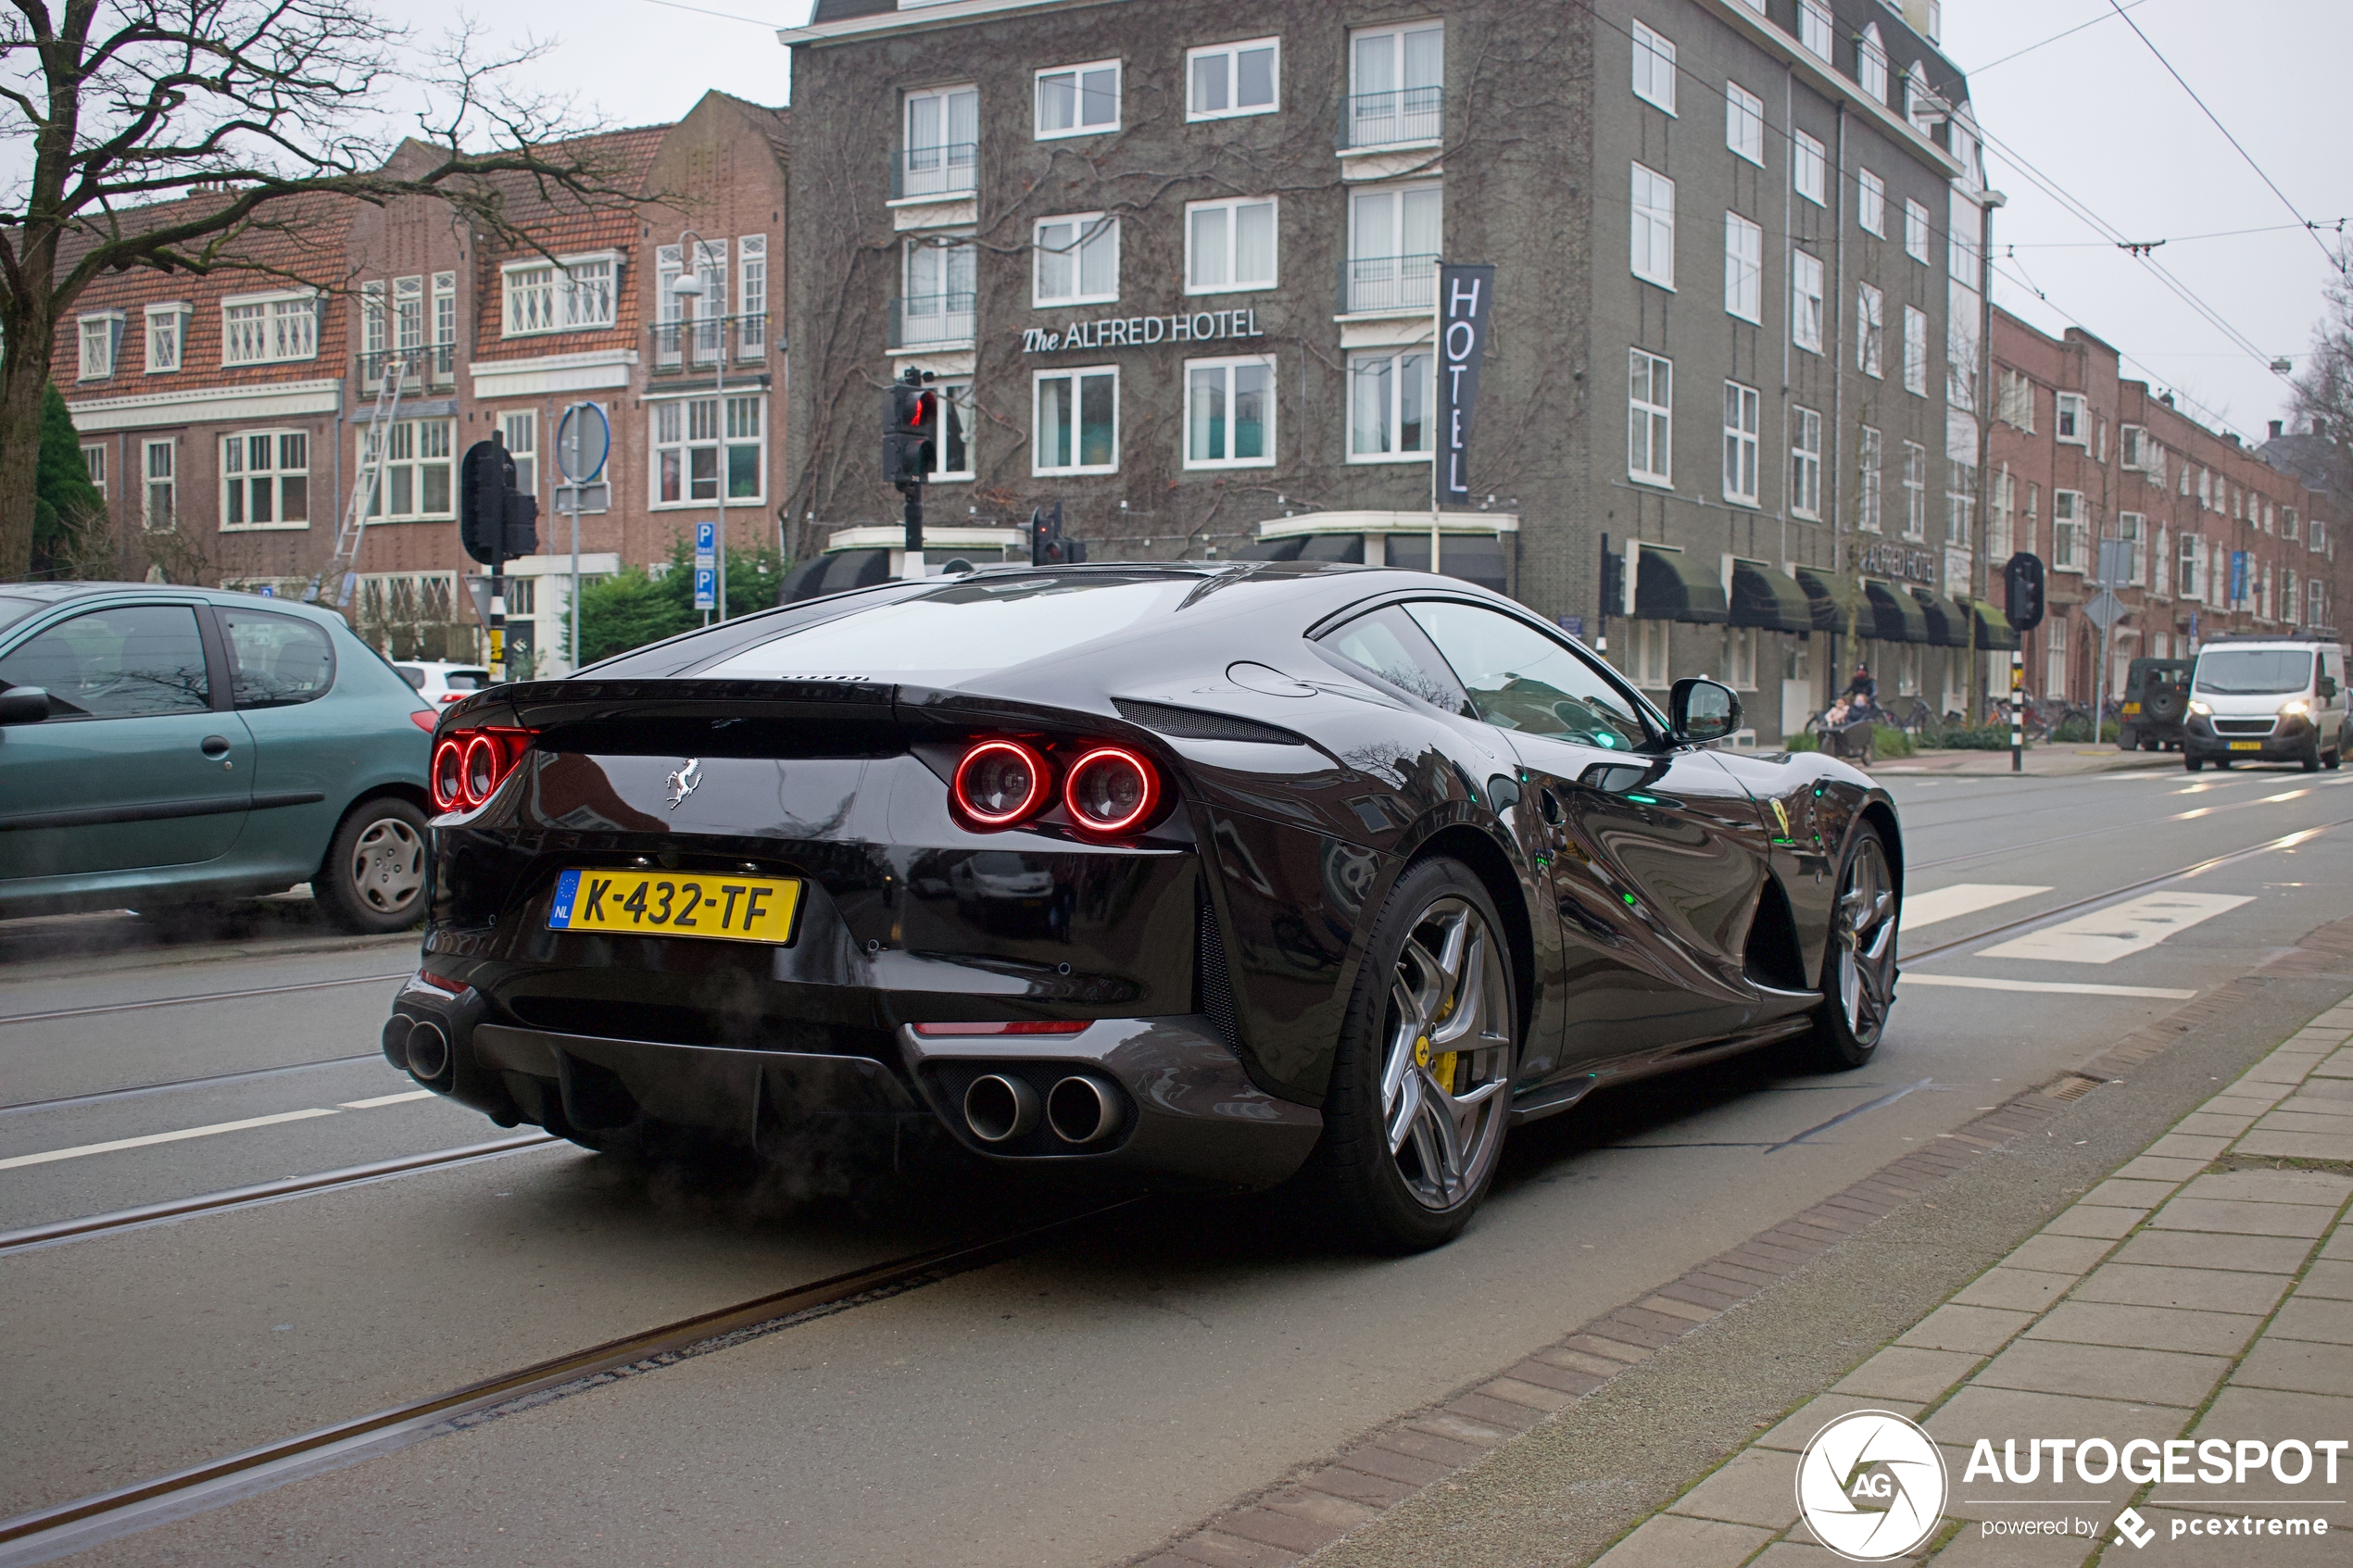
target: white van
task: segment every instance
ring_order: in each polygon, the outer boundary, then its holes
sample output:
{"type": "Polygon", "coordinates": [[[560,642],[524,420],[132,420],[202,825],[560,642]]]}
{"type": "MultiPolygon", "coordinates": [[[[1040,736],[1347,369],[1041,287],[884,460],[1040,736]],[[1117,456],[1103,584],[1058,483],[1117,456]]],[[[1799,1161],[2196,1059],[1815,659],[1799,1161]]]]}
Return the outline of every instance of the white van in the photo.
{"type": "Polygon", "coordinates": [[[2197,772],[2208,760],[2227,768],[2234,760],[2297,761],[2308,771],[2338,768],[2353,737],[2347,729],[2347,654],[2343,645],[2317,638],[2244,635],[2212,641],[2200,648],[2194,674],[2183,747],[2186,769],[2197,772]]]}

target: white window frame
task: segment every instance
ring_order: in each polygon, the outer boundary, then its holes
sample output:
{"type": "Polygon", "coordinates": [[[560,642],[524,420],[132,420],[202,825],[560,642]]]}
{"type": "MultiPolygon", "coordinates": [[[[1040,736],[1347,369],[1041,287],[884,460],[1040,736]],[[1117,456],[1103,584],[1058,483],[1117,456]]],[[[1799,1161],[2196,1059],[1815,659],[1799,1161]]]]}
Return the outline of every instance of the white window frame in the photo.
{"type": "MultiPolygon", "coordinates": [[[[453,270],[432,273],[431,282],[432,342],[434,347],[447,351],[453,350],[457,340],[457,273],[453,270]]],[[[447,356],[438,358],[434,368],[436,373],[448,374],[455,369],[447,356]]]]}
{"type": "Polygon", "coordinates": [[[1032,226],[1032,302],[1035,308],[1052,308],[1083,304],[1114,302],[1119,298],[1120,248],[1120,222],[1117,217],[1100,212],[1041,217],[1032,226]],[[1088,292],[1082,285],[1087,262],[1097,246],[1108,243],[1112,278],[1109,291],[1088,292]],[[1074,293],[1049,295],[1044,275],[1051,257],[1066,259],[1074,293]],[[1068,245],[1049,245],[1045,232],[1051,225],[1071,225],[1073,237],[1068,245]]]}
{"type": "Polygon", "coordinates": [[[1763,99],[1735,82],[1727,81],[1725,91],[1727,118],[1726,139],[1728,148],[1737,156],[1760,168],[1764,165],[1765,112],[1763,99]]]}
{"type": "Polygon", "coordinates": [[[1725,215],[1725,261],[1724,308],[1730,316],[1761,325],[1762,273],[1764,233],[1762,226],[1729,209],[1725,215]]]}
{"type": "Polygon", "coordinates": [[[716,509],[724,491],[728,508],[753,508],[765,506],[768,448],[768,393],[726,391],[650,399],[647,403],[648,447],[648,507],[656,511],[716,509]],[[734,455],[751,452],[757,492],[737,494],[728,491],[734,455]],[[696,453],[712,454],[711,494],[698,495],[694,467],[696,453]],[[676,459],[667,471],[676,475],[678,495],[666,499],[662,494],[669,457],[676,459]]]}
{"type": "Polygon", "coordinates": [[[1261,355],[1186,360],[1183,365],[1184,429],[1182,438],[1182,466],[1188,470],[1226,470],[1272,468],[1276,463],[1277,387],[1275,357],[1261,355]],[[1226,442],[1230,454],[1235,443],[1236,374],[1246,369],[1265,371],[1263,450],[1260,456],[1246,458],[1232,456],[1220,458],[1197,456],[1193,448],[1196,378],[1203,374],[1220,376],[1226,410],[1225,422],[1226,442]]]}
{"type": "Polygon", "coordinates": [[[1636,483],[1672,487],[1673,360],[1638,347],[1629,350],[1628,476],[1636,483]],[[1636,467],[1635,433],[1638,421],[1642,433],[1642,453],[1649,462],[1648,468],[1636,467]],[[1657,394],[1660,370],[1666,370],[1667,391],[1663,397],[1657,394]],[[1638,392],[1635,378],[1638,372],[1642,379],[1638,392]]]}
{"type": "Polygon", "coordinates": [[[1044,140],[1115,133],[1124,128],[1124,61],[1114,58],[1042,69],[1034,72],[1033,99],[1035,140],[1044,140]],[[1084,120],[1087,103],[1086,79],[1088,74],[1107,69],[1113,73],[1113,117],[1109,123],[1088,123],[1084,120]],[[1067,128],[1048,128],[1046,96],[1048,80],[1066,76],[1071,78],[1073,124],[1067,128]]]}
{"type": "Polygon", "coordinates": [[[1674,288],[1675,207],[1675,182],[1636,160],[1631,166],[1630,184],[1632,204],[1629,229],[1629,267],[1635,277],[1672,292],[1674,288]],[[1664,207],[1658,204],[1663,192],[1664,207]]]}
{"type": "Polygon", "coordinates": [[[1644,690],[1666,690],[1671,685],[1671,621],[1643,619],[1633,621],[1634,669],[1628,672],[1631,683],[1644,690]]]}
{"type": "Polygon", "coordinates": [[[310,477],[316,458],[316,442],[309,429],[272,427],[259,430],[239,430],[219,438],[219,531],[224,533],[302,531],[311,527],[312,496],[317,493],[310,477]],[[302,483],[304,518],[293,521],[285,519],[284,481],[298,477],[302,483]],[[271,516],[268,521],[255,521],[249,503],[256,484],[267,486],[271,516]],[[258,470],[249,464],[253,442],[261,442],[271,466],[258,470]],[[305,463],[298,469],[283,466],[291,450],[288,441],[296,442],[305,463]]]}
{"type": "Polygon", "coordinates": [[[1918,541],[1925,538],[1925,508],[1927,468],[1927,449],[1921,444],[1906,440],[1903,445],[1904,467],[1900,481],[1905,495],[1904,538],[1918,541]]]}
{"type": "Polygon", "coordinates": [[[2281,526],[2279,537],[2287,542],[2296,542],[2298,537],[2297,512],[2293,507],[2283,507],[2281,510],[2281,526]]]}
{"type": "Polygon", "coordinates": [[[1760,445],[1762,394],[1759,389],[1728,380],[1724,383],[1724,433],[1723,497],[1727,502],[1752,507],[1758,506],[1761,491],[1761,454],[1760,445]]]}
{"type": "Polygon", "coordinates": [[[1279,113],[1281,98],[1281,60],[1279,37],[1267,37],[1192,48],[1187,52],[1185,83],[1187,98],[1187,121],[1195,122],[1279,113]],[[1239,56],[1245,51],[1269,50],[1273,56],[1270,79],[1274,97],[1265,105],[1239,106],[1239,56]],[[1222,109],[1203,109],[1198,102],[1196,66],[1202,60],[1220,56],[1226,60],[1228,107],[1222,109]]]}
{"type": "Polygon", "coordinates": [[[1434,460],[1436,385],[1434,358],[1428,345],[1352,351],[1348,356],[1347,459],[1351,464],[1418,463],[1434,460]],[[1358,399],[1365,394],[1366,382],[1385,365],[1387,394],[1381,420],[1390,445],[1376,451],[1359,447],[1358,439],[1363,428],[1357,419],[1358,399]],[[1408,391],[1419,393],[1419,446],[1403,446],[1408,391]]]}
{"type": "Polygon", "coordinates": [[[969,82],[943,86],[907,90],[902,96],[898,171],[895,187],[901,200],[929,200],[972,193],[976,189],[978,88],[969,82]],[[915,123],[919,106],[930,106],[937,127],[931,141],[917,142],[915,123]],[[969,98],[971,121],[968,141],[955,141],[959,101],[969,98]],[[917,171],[913,160],[923,156],[931,166],[917,171]],[[962,162],[955,157],[959,148],[965,152],[962,162]]]}
{"type": "Polygon", "coordinates": [[[1673,42],[1638,19],[1630,22],[1631,57],[1631,89],[1634,95],[1671,116],[1676,116],[1676,47],[1673,42]]]}
{"type": "Polygon", "coordinates": [[[1903,383],[1906,393],[1922,397],[1927,396],[1928,319],[1925,313],[1909,305],[1903,307],[1903,329],[1904,342],[1903,383]]]}
{"type": "Polygon", "coordinates": [[[736,297],[736,358],[750,361],[765,358],[768,339],[769,289],[768,257],[765,233],[737,237],[736,244],[738,292],[736,297]]]}
{"type": "Polygon", "coordinates": [[[1824,350],[1825,264],[1822,259],[1800,248],[1792,252],[1792,308],[1791,332],[1793,343],[1800,349],[1818,355],[1824,350]]]}
{"type": "Polygon", "coordinates": [[[81,451],[86,474],[92,485],[103,497],[109,494],[107,481],[107,446],[101,443],[81,445],[81,451]]]}
{"type": "MultiPolygon", "coordinates": [[[[611,329],[616,323],[621,265],[619,251],[607,250],[572,255],[522,257],[501,263],[501,338],[510,339],[611,329]]],[[[418,284],[420,331],[415,343],[397,343],[401,348],[423,345],[422,280],[400,280],[418,284]]],[[[724,241],[711,247],[719,250],[724,263],[724,241]]]]}
{"type": "Polygon", "coordinates": [[[976,432],[976,403],[975,380],[971,375],[940,375],[931,385],[942,410],[939,436],[932,442],[933,465],[926,476],[929,481],[947,483],[971,482],[976,478],[975,449],[976,432]],[[950,444],[946,438],[946,411],[952,407],[961,418],[963,463],[960,468],[949,467],[950,444]]]}
{"type": "MultiPolygon", "coordinates": [[[[2054,440],[2059,443],[2075,445],[2088,451],[2090,445],[2088,401],[2085,395],[2059,391],[2056,395],[2056,412],[2054,440]]],[[[2206,500],[2206,489],[2202,479],[2201,487],[2201,504],[2206,500]]]]}
{"type": "Polygon", "coordinates": [[[921,319],[938,320],[936,337],[905,340],[907,346],[940,347],[961,344],[970,346],[976,330],[977,249],[972,230],[909,235],[902,241],[900,280],[901,332],[908,331],[903,301],[915,298],[942,300],[942,308],[921,319]],[[912,277],[919,268],[918,258],[928,253],[937,253],[930,265],[937,268],[938,290],[933,294],[917,295],[912,277]],[[960,271],[968,279],[966,290],[957,291],[953,282],[960,271]],[[963,309],[953,308],[952,302],[961,296],[968,301],[963,309]]]}
{"type": "Polygon", "coordinates": [[[1973,462],[1948,458],[1945,495],[1947,508],[1944,545],[1957,548],[1969,546],[1974,535],[1975,513],[1980,473],[1973,462]]]}
{"type": "Polygon", "coordinates": [[[1857,370],[1875,379],[1884,379],[1884,292],[1868,282],[1861,282],[1857,289],[1857,370]]]}
{"type": "Polygon", "coordinates": [[[1997,418],[2026,433],[2034,433],[2035,400],[2033,381],[2021,372],[2005,369],[2000,373],[1997,418]]]}
{"type": "Polygon", "coordinates": [[[395,349],[414,353],[424,348],[426,333],[426,300],[423,276],[416,275],[394,280],[392,290],[392,330],[395,349]]]}
{"type": "Polygon", "coordinates": [[[1793,405],[1791,410],[1792,445],[1789,475],[1789,508],[1792,516],[1818,521],[1820,514],[1820,477],[1822,445],[1822,417],[1818,411],[1793,405]]]}
{"type": "Polygon", "coordinates": [[[143,524],[148,532],[169,532],[176,526],[176,438],[150,439],[142,443],[143,524]]]}
{"type": "Polygon", "coordinates": [[[78,381],[108,380],[114,373],[125,321],[125,312],[111,309],[82,313],[78,319],[78,381]]]}
{"type": "Polygon", "coordinates": [[[1277,196],[1227,198],[1188,203],[1185,207],[1186,293],[1189,296],[1266,291],[1279,286],[1280,203],[1277,196]],[[1243,208],[1266,208],[1269,230],[1268,256],[1269,270],[1265,280],[1234,281],[1239,251],[1239,215],[1243,208]],[[1201,258],[1197,248],[1199,216],[1214,210],[1225,213],[1224,268],[1229,281],[1221,284],[1197,282],[1201,258]]]}
{"type": "Polygon", "coordinates": [[[1826,206],[1827,189],[1828,151],[1824,144],[1803,131],[1793,131],[1793,138],[1792,170],[1793,187],[1798,195],[1818,207],[1826,206]]]}
{"type": "MultiPolygon", "coordinates": [[[[1120,370],[1116,364],[1059,368],[1033,372],[1031,453],[1033,476],[1099,474],[1117,473],[1121,451],[1122,420],[1120,370]],[[1112,385],[1112,458],[1108,464],[1091,465],[1076,462],[1064,466],[1051,466],[1040,462],[1039,442],[1045,431],[1041,414],[1043,391],[1048,383],[1057,381],[1071,382],[1071,404],[1075,417],[1083,405],[1084,380],[1108,376],[1112,385]]],[[[1076,432],[1083,427],[1075,422],[1071,455],[1075,458],[1082,455],[1076,432]]]]}
{"type": "Polygon", "coordinates": [[[1883,533],[1883,489],[1884,443],[1881,432],[1873,426],[1862,425],[1857,447],[1858,472],[1856,525],[1858,532],[1879,534],[1883,533]]]}
{"type": "Polygon", "coordinates": [[[507,409],[494,414],[495,427],[516,468],[515,489],[519,494],[538,495],[540,420],[537,409],[507,409]]]}
{"type": "MultiPolygon", "coordinates": [[[[369,523],[444,521],[455,518],[459,493],[456,420],[447,416],[404,419],[392,423],[384,432],[389,453],[381,486],[377,491],[368,518],[369,523]],[[447,468],[448,506],[430,511],[422,508],[428,469],[447,468]],[[392,510],[396,470],[408,470],[411,508],[406,511],[392,510]],[[433,451],[434,429],[439,430],[441,451],[433,451]]],[[[354,433],[362,475],[374,466],[367,427],[359,426],[354,433]]]]}
{"type": "Polygon", "coordinates": [[[1880,238],[1885,238],[1886,190],[1883,179],[1869,169],[1860,169],[1858,174],[1857,222],[1863,231],[1880,238]]]}
{"type": "Polygon", "coordinates": [[[1830,61],[1833,53],[1834,21],[1828,0],[1798,0],[1797,14],[1799,42],[1803,47],[1821,60],[1830,61]]]}
{"type": "Polygon", "coordinates": [[[189,303],[178,301],[148,305],[145,309],[144,354],[145,374],[174,373],[181,370],[184,361],[187,328],[194,313],[189,303]],[[169,345],[169,354],[158,355],[158,346],[169,345]]]}
{"type": "Polygon", "coordinates": [[[1867,25],[1858,40],[1856,80],[1865,94],[1881,105],[1886,105],[1891,82],[1888,55],[1879,27],[1874,23],[1867,25]]]}
{"type": "Polygon", "coordinates": [[[2082,573],[2088,570],[2084,542],[2086,514],[2083,493],[2056,487],[2053,492],[2052,543],[2052,570],[2082,573]]]}
{"type": "Polygon", "coordinates": [[[2128,586],[2145,586],[2148,530],[2145,514],[2127,511],[2118,513],[2118,538],[2132,545],[2129,571],[2128,586]]]}
{"type": "Polygon", "coordinates": [[[223,368],[313,360],[318,357],[318,296],[313,291],[302,290],[225,297],[220,303],[222,323],[221,361],[223,368]],[[232,317],[232,311],[259,308],[258,318],[232,317]],[[259,351],[232,358],[232,350],[249,345],[259,351]],[[258,331],[251,333],[240,329],[249,320],[258,322],[258,331]]]}
{"type": "Polygon", "coordinates": [[[1348,132],[1351,150],[1408,145],[1440,141],[1442,125],[1445,60],[1444,27],[1441,20],[1424,21],[1352,29],[1348,34],[1349,105],[1348,132]],[[1388,89],[1370,89],[1358,78],[1362,44],[1379,37],[1390,39],[1399,84],[1388,89]],[[1439,82],[1403,86],[1407,39],[1433,33],[1438,36],[1439,82]],[[1387,120],[1394,134],[1385,141],[1373,141],[1365,126],[1387,120]],[[1384,96],[1390,101],[1387,109],[1377,113],[1364,107],[1366,99],[1384,96]],[[1416,96],[1437,94],[1436,107],[1424,107],[1416,96]],[[1407,134],[1408,131],[1425,131],[1425,121],[1434,126],[1423,134],[1407,134]]]}
{"type": "Polygon", "coordinates": [[[1759,631],[1755,627],[1726,627],[1726,662],[1724,675],[1725,684],[1739,691],[1755,691],[1756,687],[1756,673],[1759,631]]]}
{"type": "Polygon", "coordinates": [[[1906,198],[1904,205],[1905,216],[1905,253],[1924,266],[1930,261],[1929,245],[1929,212],[1925,206],[1916,199],[1906,198]]]}

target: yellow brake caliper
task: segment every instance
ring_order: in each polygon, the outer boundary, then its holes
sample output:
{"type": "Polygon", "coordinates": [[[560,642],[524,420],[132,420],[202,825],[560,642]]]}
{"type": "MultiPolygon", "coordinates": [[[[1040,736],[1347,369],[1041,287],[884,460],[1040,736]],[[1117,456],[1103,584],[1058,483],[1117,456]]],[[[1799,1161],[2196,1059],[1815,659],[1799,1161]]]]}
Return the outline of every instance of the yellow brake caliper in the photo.
{"type": "MultiPolygon", "coordinates": [[[[1457,1092],[1454,1079],[1457,1053],[1450,1051],[1432,1054],[1428,1035],[1417,1037],[1415,1049],[1416,1063],[1427,1070],[1437,1084],[1450,1095],[1457,1092]]],[[[1442,1022],[1454,1010],[1455,999],[1450,997],[1439,1011],[1438,1020],[1442,1022]]]]}

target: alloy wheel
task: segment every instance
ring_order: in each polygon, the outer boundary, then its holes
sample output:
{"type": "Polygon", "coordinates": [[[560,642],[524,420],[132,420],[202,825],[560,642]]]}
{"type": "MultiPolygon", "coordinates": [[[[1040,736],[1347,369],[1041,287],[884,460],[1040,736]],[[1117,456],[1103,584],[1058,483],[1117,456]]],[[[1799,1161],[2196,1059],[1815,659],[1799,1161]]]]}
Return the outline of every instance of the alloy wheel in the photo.
{"type": "Polygon", "coordinates": [[[1479,1190],[1500,1148],[1508,1111],[1507,1084],[1512,1071],[1513,1030],[1502,944],[1479,911],[1460,896],[1435,899],[1415,922],[1396,962],[1384,1017],[1386,1045],[1380,1085],[1384,1129],[1390,1151],[1408,1191],[1426,1208],[1441,1211],[1455,1208],[1479,1190]]]}
{"type": "Polygon", "coordinates": [[[407,822],[388,816],[368,824],[355,842],[349,870],[352,885],[361,902],[378,913],[389,915],[402,911],[413,903],[424,884],[424,840],[407,822]]]}
{"type": "Polygon", "coordinates": [[[1848,1031],[1856,1044],[1866,1049],[1875,1047],[1885,1025],[1893,999],[1897,929],[1897,900],[1884,851],[1875,835],[1863,835],[1843,873],[1834,913],[1833,941],[1836,947],[1838,999],[1848,1031]]]}

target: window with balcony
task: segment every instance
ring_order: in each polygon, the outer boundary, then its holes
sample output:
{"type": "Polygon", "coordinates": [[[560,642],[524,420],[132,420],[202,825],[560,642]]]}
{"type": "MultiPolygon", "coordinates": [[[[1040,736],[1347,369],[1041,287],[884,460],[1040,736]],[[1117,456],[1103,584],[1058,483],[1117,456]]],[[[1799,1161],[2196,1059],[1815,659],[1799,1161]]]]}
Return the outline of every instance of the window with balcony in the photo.
{"type": "Polygon", "coordinates": [[[1637,19],[1630,24],[1632,64],[1632,90],[1635,95],[1671,116],[1676,113],[1676,47],[1672,42],[1637,19]]]}
{"type": "Polygon", "coordinates": [[[1354,149],[1438,141],[1443,132],[1444,62],[1443,27],[1437,21],[1355,31],[1351,37],[1349,97],[1344,107],[1342,132],[1345,148],[1354,149]]]}
{"type": "Polygon", "coordinates": [[[893,315],[890,348],[899,349],[972,342],[975,326],[976,254],[970,232],[937,236],[910,236],[902,245],[902,293],[893,315]]]}
{"type": "Polygon", "coordinates": [[[684,270],[684,255],[679,245],[658,246],[656,253],[657,324],[655,330],[656,369],[669,370],[682,369],[690,354],[695,366],[714,365],[723,358],[726,337],[724,319],[729,313],[730,287],[725,243],[698,241],[694,260],[695,275],[702,292],[690,300],[679,297],[674,287],[684,270]]]}
{"type": "Polygon", "coordinates": [[[1755,323],[1761,322],[1762,227],[1735,212],[1728,211],[1725,216],[1725,310],[1731,316],[1755,323]]]}
{"type": "Polygon", "coordinates": [[[221,440],[221,531],[303,528],[308,524],[308,433],[302,431],[237,433],[221,440]]]}
{"type": "Polygon", "coordinates": [[[1275,460],[1274,360],[1269,357],[1186,361],[1186,430],[1185,466],[1189,469],[1271,467],[1275,460]]]}
{"type": "Polygon", "coordinates": [[[1764,106],[1761,97],[1729,81],[1726,85],[1727,146],[1737,156],[1761,168],[1764,161],[1764,106]]]}
{"type": "Polygon", "coordinates": [[[1432,451],[1429,414],[1434,390],[1432,357],[1428,350],[1390,349],[1353,352],[1348,358],[1350,406],[1350,460],[1353,462],[1418,460],[1432,451]]]}
{"type": "Polygon", "coordinates": [[[1437,266],[1442,239],[1442,188],[1437,184],[1357,189],[1350,202],[1351,225],[1344,300],[1345,313],[1429,311],[1435,307],[1437,266]]]}
{"type": "Polygon", "coordinates": [[[148,374],[175,372],[181,369],[190,307],[184,303],[173,302],[147,307],[145,312],[145,370],[148,374]]]}
{"type": "Polygon", "coordinates": [[[735,332],[737,358],[745,359],[765,358],[768,335],[768,264],[765,235],[749,235],[737,239],[738,307],[735,332]]]}
{"type": "Polygon", "coordinates": [[[1110,132],[1121,129],[1121,61],[1109,60],[1038,71],[1036,78],[1036,138],[1040,140],[1110,132]]]}
{"type": "Polygon", "coordinates": [[[1792,340],[1797,347],[1817,354],[1823,352],[1825,295],[1824,264],[1821,258],[1801,249],[1792,252],[1792,340]]]}
{"type": "Polygon", "coordinates": [[[1724,386],[1724,435],[1723,495],[1726,500],[1754,507],[1759,498],[1759,443],[1761,395],[1758,390],[1728,381],[1724,386]]]}
{"type": "Polygon", "coordinates": [[[977,89],[969,84],[907,93],[904,99],[902,148],[894,162],[891,195],[895,200],[959,195],[976,190],[977,89]]]}
{"type": "Polygon", "coordinates": [[[1034,377],[1034,433],[1033,471],[1035,475],[1112,473],[1118,470],[1119,374],[1116,366],[1039,371],[1034,377]]]}
{"type": "Polygon", "coordinates": [[[395,421],[383,433],[381,449],[366,429],[359,432],[359,460],[363,473],[383,461],[383,483],[372,496],[369,515],[371,521],[389,521],[445,520],[453,516],[454,422],[447,419],[422,419],[395,421]]]}
{"type": "Polygon", "coordinates": [[[1038,307],[1114,301],[1119,296],[1119,221],[1114,218],[1097,213],[1043,219],[1034,228],[1033,306],[1038,307]]]}
{"type": "Polygon", "coordinates": [[[724,470],[727,501],[757,504],[764,500],[764,394],[728,395],[724,396],[673,397],[653,403],[650,411],[653,456],[651,505],[658,508],[698,506],[719,500],[724,470]]]}
{"type": "Polygon", "coordinates": [[[1191,49],[1188,55],[1188,119],[1197,121],[1272,113],[1279,108],[1279,40],[1270,38],[1191,49]]]}
{"type": "Polygon", "coordinates": [[[235,366],[314,359],[317,353],[319,307],[317,295],[307,294],[234,298],[223,301],[222,365],[235,366]]]}
{"type": "Polygon", "coordinates": [[[1187,294],[1202,295],[1272,288],[1277,284],[1277,204],[1273,197],[1189,203],[1187,207],[1187,294]]]}
{"type": "Polygon", "coordinates": [[[1792,515],[1811,520],[1819,518],[1822,420],[1819,411],[1793,406],[1791,464],[1789,473],[1789,505],[1792,515]]]}
{"type": "Polygon", "coordinates": [[[1857,222],[1862,231],[1881,238],[1885,238],[1885,186],[1882,179],[1866,168],[1858,172],[1857,222]]]}
{"type": "Polygon", "coordinates": [[[1645,483],[1671,485],[1672,362],[1638,348],[1629,350],[1629,433],[1628,470],[1629,478],[1645,483]]]}
{"type": "Polygon", "coordinates": [[[1671,291],[1674,285],[1675,182],[1637,162],[1631,166],[1630,266],[1634,276],[1671,291]]]}

